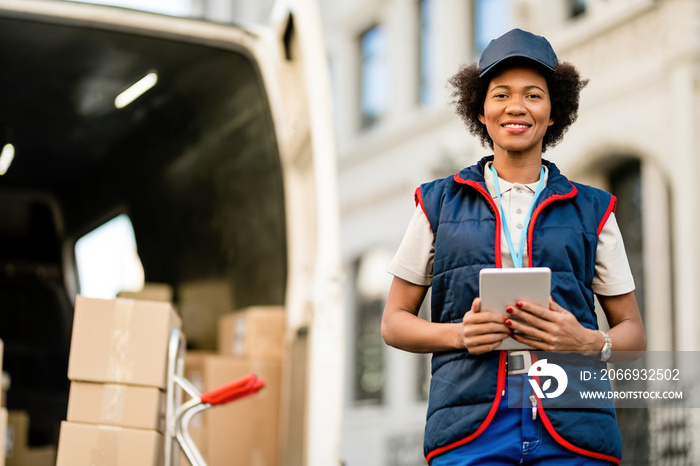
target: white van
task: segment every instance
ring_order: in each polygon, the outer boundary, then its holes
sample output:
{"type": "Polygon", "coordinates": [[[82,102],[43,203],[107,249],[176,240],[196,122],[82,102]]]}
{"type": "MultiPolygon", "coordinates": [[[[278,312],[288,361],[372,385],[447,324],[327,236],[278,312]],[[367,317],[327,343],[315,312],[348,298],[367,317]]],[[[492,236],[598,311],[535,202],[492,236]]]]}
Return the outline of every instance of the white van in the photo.
{"type": "Polygon", "coordinates": [[[80,237],[118,216],[125,215],[131,221],[145,281],[171,286],[176,307],[185,290],[206,289],[199,313],[182,317],[190,349],[215,350],[217,312],[259,305],[284,306],[288,324],[282,393],[281,464],[329,466],[338,463],[342,390],[342,318],[334,146],[330,120],[329,89],[319,21],[313,1],[300,0],[294,12],[278,11],[274,27],[237,27],[102,6],[49,0],[0,0],[0,147],[7,147],[0,161],[0,327],[0,337],[5,343],[4,370],[11,378],[7,409],[28,411],[31,422],[29,440],[32,445],[56,445],[60,421],[65,418],[69,383],[66,376],[73,306],[82,284],[76,267],[75,244],[80,237]],[[145,77],[152,87],[124,102],[116,97],[145,77]]]}

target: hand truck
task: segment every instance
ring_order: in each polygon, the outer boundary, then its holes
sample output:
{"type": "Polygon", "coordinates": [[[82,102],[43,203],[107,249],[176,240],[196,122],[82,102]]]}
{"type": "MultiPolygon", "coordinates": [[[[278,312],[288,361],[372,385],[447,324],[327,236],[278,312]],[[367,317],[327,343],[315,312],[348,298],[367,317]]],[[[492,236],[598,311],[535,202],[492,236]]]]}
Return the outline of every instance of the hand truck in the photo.
{"type": "Polygon", "coordinates": [[[166,423],[164,443],[164,466],[178,466],[179,460],[178,445],[192,466],[207,466],[206,462],[189,435],[188,426],[190,421],[194,415],[213,406],[226,404],[248,396],[254,395],[265,386],[264,380],[257,377],[254,373],[250,373],[213,390],[200,394],[190,381],[184,378],[184,360],[186,344],[184,333],[177,329],[173,329],[170,337],[168,353],[168,376],[166,390],[166,423]],[[183,391],[191,398],[183,403],[183,391]]]}

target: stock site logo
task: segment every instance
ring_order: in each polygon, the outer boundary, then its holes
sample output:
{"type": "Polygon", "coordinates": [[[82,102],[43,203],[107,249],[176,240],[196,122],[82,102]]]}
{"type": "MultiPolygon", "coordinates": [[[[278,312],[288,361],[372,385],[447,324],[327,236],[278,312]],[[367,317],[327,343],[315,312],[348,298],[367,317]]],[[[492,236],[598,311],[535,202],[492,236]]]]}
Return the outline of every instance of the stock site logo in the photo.
{"type": "Polygon", "coordinates": [[[528,371],[529,381],[535,393],[538,398],[555,398],[561,395],[568,385],[568,377],[565,371],[559,365],[552,363],[548,363],[546,359],[542,359],[533,364],[528,371]],[[547,392],[552,388],[552,379],[557,381],[556,387],[551,393],[547,392]],[[543,382],[541,387],[536,379],[532,379],[532,377],[537,377],[543,382]]]}

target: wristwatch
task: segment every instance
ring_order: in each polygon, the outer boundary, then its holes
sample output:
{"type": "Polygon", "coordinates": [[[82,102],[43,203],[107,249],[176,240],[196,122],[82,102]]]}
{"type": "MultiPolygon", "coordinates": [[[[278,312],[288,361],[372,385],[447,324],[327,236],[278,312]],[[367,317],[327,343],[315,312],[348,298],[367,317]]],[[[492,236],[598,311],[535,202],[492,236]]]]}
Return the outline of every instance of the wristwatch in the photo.
{"type": "Polygon", "coordinates": [[[605,331],[598,330],[604,335],[605,341],[600,353],[600,361],[606,361],[610,358],[612,351],[612,344],[611,340],[609,336],[605,331]]]}

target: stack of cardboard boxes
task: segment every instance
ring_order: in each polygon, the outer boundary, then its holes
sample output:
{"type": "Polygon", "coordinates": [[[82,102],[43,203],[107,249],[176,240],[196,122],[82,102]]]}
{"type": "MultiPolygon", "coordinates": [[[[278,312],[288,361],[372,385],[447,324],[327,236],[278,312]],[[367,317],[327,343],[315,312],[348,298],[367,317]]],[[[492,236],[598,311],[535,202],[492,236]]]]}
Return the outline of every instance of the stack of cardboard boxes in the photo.
{"type": "Polygon", "coordinates": [[[58,450],[57,466],[76,466],[102,464],[113,466],[153,466],[163,464],[164,394],[167,378],[167,363],[168,343],[172,330],[181,326],[181,320],[170,303],[127,299],[101,300],[78,296],[76,300],[68,374],[71,383],[67,419],[61,426],[58,450]]]}
{"type": "MultiPolygon", "coordinates": [[[[181,320],[170,301],[172,295],[150,287],[149,295],[121,293],[115,300],[90,299],[78,295],[76,302],[68,374],[71,381],[67,418],[61,425],[57,466],[77,466],[99,464],[114,466],[162,465],[164,452],[165,392],[167,377],[167,354],[169,337],[172,329],[181,327],[181,320]]],[[[190,423],[189,432],[209,466],[277,466],[281,461],[279,446],[281,375],[286,329],[286,316],[283,308],[276,305],[246,308],[225,314],[218,321],[217,351],[188,351],[185,360],[185,376],[203,393],[252,372],[265,381],[265,388],[254,396],[209,409],[195,416],[190,423]]],[[[189,464],[181,455],[181,464],[189,464]]]]}
{"type": "Polygon", "coordinates": [[[231,380],[252,372],[265,381],[265,388],[252,397],[239,400],[227,405],[213,407],[194,418],[189,430],[198,448],[209,466],[277,466],[281,461],[279,446],[279,426],[281,383],[281,373],[286,327],[285,309],[275,306],[264,306],[241,309],[224,315],[218,321],[218,352],[188,352],[185,364],[186,377],[203,392],[216,388],[231,380]]]}

